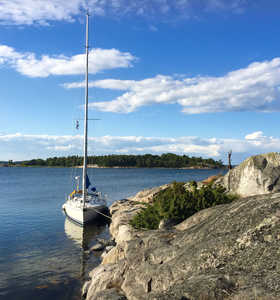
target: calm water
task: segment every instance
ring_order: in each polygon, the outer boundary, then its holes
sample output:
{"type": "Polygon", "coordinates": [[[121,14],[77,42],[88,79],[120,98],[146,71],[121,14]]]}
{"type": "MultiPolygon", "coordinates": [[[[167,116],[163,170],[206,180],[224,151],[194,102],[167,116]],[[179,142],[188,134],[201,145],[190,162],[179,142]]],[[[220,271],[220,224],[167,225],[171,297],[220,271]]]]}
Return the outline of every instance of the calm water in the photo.
{"type": "MultiPolygon", "coordinates": [[[[81,250],[95,245],[97,237],[108,238],[108,228],[104,224],[90,226],[85,232],[79,227],[66,220],[61,210],[66,194],[72,191],[73,182],[71,178],[81,173],[80,169],[75,170],[68,168],[0,168],[0,299],[18,300],[33,299],[39,300],[44,299],[80,299],[80,289],[89,271],[100,262],[99,254],[90,254],[81,250]],[[86,237],[82,238],[86,233],[86,237]]],[[[189,170],[167,169],[89,169],[90,179],[94,178],[96,187],[107,194],[109,205],[117,200],[131,196],[143,189],[157,186],[174,181],[202,180],[213,174],[221,173],[221,170],[189,170]]]]}

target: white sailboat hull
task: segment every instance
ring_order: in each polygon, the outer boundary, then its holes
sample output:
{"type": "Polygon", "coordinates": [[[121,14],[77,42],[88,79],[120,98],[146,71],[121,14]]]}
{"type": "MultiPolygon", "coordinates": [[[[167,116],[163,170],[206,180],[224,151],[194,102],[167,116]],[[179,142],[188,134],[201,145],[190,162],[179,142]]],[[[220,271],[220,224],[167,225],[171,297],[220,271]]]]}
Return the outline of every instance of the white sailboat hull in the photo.
{"type": "Polygon", "coordinates": [[[81,205],[77,205],[75,202],[71,203],[71,201],[67,201],[63,206],[63,209],[67,217],[68,217],[74,221],[82,225],[92,222],[96,219],[99,218],[102,212],[106,207],[106,205],[99,204],[93,205],[85,205],[85,208],[81,205]]]}

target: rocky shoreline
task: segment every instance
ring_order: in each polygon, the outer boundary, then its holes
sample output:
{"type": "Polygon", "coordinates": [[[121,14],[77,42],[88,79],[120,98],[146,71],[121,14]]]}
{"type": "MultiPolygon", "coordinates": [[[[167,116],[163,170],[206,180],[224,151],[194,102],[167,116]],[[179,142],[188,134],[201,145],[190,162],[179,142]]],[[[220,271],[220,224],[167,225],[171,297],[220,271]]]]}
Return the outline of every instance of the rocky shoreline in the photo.
{"type": "MultiPolygon", "coordinates": [[[[141,168],[145,168],[143,167],[138,167],[120,166],[116,166],[110,167],[100,166],[96,164],[90,164],[86,167],[90,168],[94,168],[111,169],[130,169],[141,168]]],[[[186,167],[176,168],[174,169],[191,170],[197,169],[201,170],[203,170],[218,169],[215,167],[209,167],[193,166],[189,166],[191,167],[186,167]]],[[[169,169],[171,168],[161,167],[150,167],[147,169],[169,169]]],[[[83,168],[83,166],[76,166],[73,168],[83,168]]]]}
{"type": "MultiPolygon", "coordinates": [[[[92,165],[90,164],[86,167],[90,168],[103,169],[133,169],[144,168],[146,167],[136,167],[122,166],[117,166],[109,167],[101,166],[94,164],[92,165]]],[[[18,164],[11,165],[5,164],[0,164],[0,167],[24,167],[51,168],[65,168],[65,166],[50,166],[38,165],[30,166],[18,164]]],[[[220,169],[216,167],[207,167],[195,166],[191,166],[189,167],[174,168],[180,170],[180,169],[185,170],[195,170],[195,169],[199,170],[203,170],[220,169]]],[[[147,167],[145,168],[147,169],[171,169],[173,168],[162,167],[147,167]]],[[[70,168],[77,168],[79,169],[84,167],[82,166],[75,166],[73,167],[67,167],[70,168]]],[[[221,168],[224,169],[226,168],[221,168]]]]}
{"type": "Polygon", "coordinates": [[[148,299],[202,299],[280,299],[280,196],[278,182],[275,178],[280,178],[280,156],[273,156],[269,155],[252,159],[241,167],[242,171],[235,170],[219,179],[220,183],[226,182],[229,176],[244,185],[243,179],[238,180],[234,175],[257,181],[260,189],[251,190],[252,185],[248,184],[248,189],[255,195],[246,196],[229,204],[221,205],[200,211],[176,226],[156,230],[136,231],[129,225],[129,221],[143,206],[143,202],[148,203],[159,190],[166,189],[167,185],[139,192],[135,197],[115,202],[110,208],[112,219],[110,227],[110,232],[116,244],[110,248],[104,253],[101,265],[90,272],[90,280],[83,286],[83,295],[87,300],[148,299]],[[275,177],[272,191],[267,176],[271,178],[271,174],[275,177]],[[247,175],[260,171],[257,177],[247,175]],[[267,193],[263,193],[265,186],[267,193]]]}

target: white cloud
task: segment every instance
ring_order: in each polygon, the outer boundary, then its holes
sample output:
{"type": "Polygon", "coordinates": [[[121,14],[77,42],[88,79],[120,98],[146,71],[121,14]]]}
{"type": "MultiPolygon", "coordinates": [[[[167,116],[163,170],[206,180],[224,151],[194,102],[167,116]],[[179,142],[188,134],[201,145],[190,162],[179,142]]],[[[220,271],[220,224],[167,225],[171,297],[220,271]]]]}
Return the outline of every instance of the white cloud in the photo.
{"type": "Polygon", "coordinates": [[[196,0],[145,0],[138,1],[128,0],[74,0],[69,1],[61,0],[1,0],[0,5],[0,23],[14,25],[18,25],[22,24],[29,25],[33,24],[48,25],[50,21],[68,21],[70,22],[86,8],[88,8],[92,14],[113,16],[118,17],[129,15],[135,15],[148,17],[151,16],[160,18],[172,15],[180,18],[194,16],[205,11],[217,11],[242,12],[248,5],[247,1],[237,0],[203,0],[199,2],[196,0]]]}
{"type": "MultiPolygon", "coordinates": [[[[105,89],[121,90],[125,93],[111,101],[104,102],[92,103],[89,106],[105,111],[123,113],[130,113],[143,106],[155,104],[179,104],[182,108],[182,112],[189,114],[234,111],[260,111],[264,112],[279,111],[280,71],[280,58],[275,58],[270,61],[258,62],[252,63],[246,68],[230,72],[224,76],[220,77],[205,77],[181,78],[177,76],[168,76],[158,75],[154,78],[150,78],[138,81],[128,80],[123,81],[111,79],[90,82],[90,86],[105,89]]],[[[70,88],[81,87],[83,83],[69,83],[64,86],[70,88]]]]}
{"type": "Polygon", "coordinates": [[[237,14],[243,13],[246,7],[247,7],[248,1],[246,0],[234,0],[230,1],[218,0],[208,0],[208,5],[206,6],[206,10],[222,11],[226,10],[230,10],[235,13],[239,13],[237,14]]]}
{"type": "MultiPolygon", "coordinates": [[[[178,154],[185,154],[191,156],[211,157],[215,159],[219,159],[226,160],[227,152],[231,149],[233,152],[233,164],[239,163],[248,156],[273,151],[280,152],[280,138],[270,137],[265,136],[262,131],[258,131],[247,135],[242,139],[183,137],[171,138],[173,137],[154,137],[132,136],[106,136],[89,138],[89,155],[118,154],[143,154],[147,153],[156,154],[160,154],[170,152],[178,154]]],[[[0,154],[0,160],[20,160],[36,158],[44,158],[54,156],[82,155],[83,143],[83,137],[79,135],[71,136],[28,135],[28,134],[17,133],[15,134],[0,134],[0,141],[1,145],[0,154]]]]}
{"type": "Polygon", "coordinates": [[[48,146],[47,149],[52,151],[54,151],[52,150],[57,151],[63,152],[70,151],[78,148],[74,145],[70,144],[71,145],[59,146],[48,146]]]}
{"type": "Polygon", "coordinates": [[[73,16],[79,14],[82,3],[85,1],[77,0],[66,1],[62,0],[35,0],[2,0],[0,3],[0,21],[3,23],[18,25],[19,24],[24,24],[29,25],[35,23],[43,25],[47,25],[48,21],[56,20],[63,21],[73,21],[73,16]]]}
{"type": "MultiPolygon", "coordinates": [[[[20,53],[11,47],[4,45],[0,45],[0,64],[5,64],[12,67],[21,74],[31,77],[47,77],[51,75],[64,75],[83,74],[85,69],[85,54],[80,54],[69,57],[63,55],[53,56],[44,55],[40,58],[36,58],[35,53],[20,53]]],[[[132,67],[132,62],[137,59],[128,52],[121,52],[116,49],[92,49],[89,54],[89,73],[95,74],[107,69],[122,68],[132,67]]]]}
{"type": "Polygon", "coordinates": [[[245,139],[250,140],[257,140],[265,138],[262,131],[259,131],[252,133],[245,136],[245,139]]]}
{"type": "MultiPolygon", "coordinates": [[[[132,86],[137,84],[137,82],[132,80],[123,80],[109,79],[105,79],[107,80],[102,80],[89,82],[89,88],[96,87],[104,89],[119,90],[129,90],[132,86]]],[[[71,83],[67,83],[63,84],[64,87],[68,89],[75,88],[80,88],[85,86],[85,83],[83,82],[75,82],[71,83]]]]}

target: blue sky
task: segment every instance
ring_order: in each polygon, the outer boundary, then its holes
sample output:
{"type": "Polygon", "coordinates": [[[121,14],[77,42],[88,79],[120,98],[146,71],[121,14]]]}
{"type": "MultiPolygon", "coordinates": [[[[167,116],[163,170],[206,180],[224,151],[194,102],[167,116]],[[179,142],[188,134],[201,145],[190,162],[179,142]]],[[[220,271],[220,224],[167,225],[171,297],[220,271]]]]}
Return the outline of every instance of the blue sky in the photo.
{"type": "Polygon", "coordinates": [[[1,0],[0,5],[0,160],[18,160],[82,154],[82,125],[77,132],[74,120],[83,118],[84,82],[85,7],[91,12],[90,22],[89,95],[90,108],[89,117],[100,119],[89,123],[89,154],[159,154],[168,152],[221,159],[225,162],[229,149],[233,152],[233,162],[238,163],[250,155],[280,150],[279,118],[280,68],[280,2],[275,0],[147,0],[139,1],[117,0],[70,0],[66,2],[61,0],[1,0]]]}

